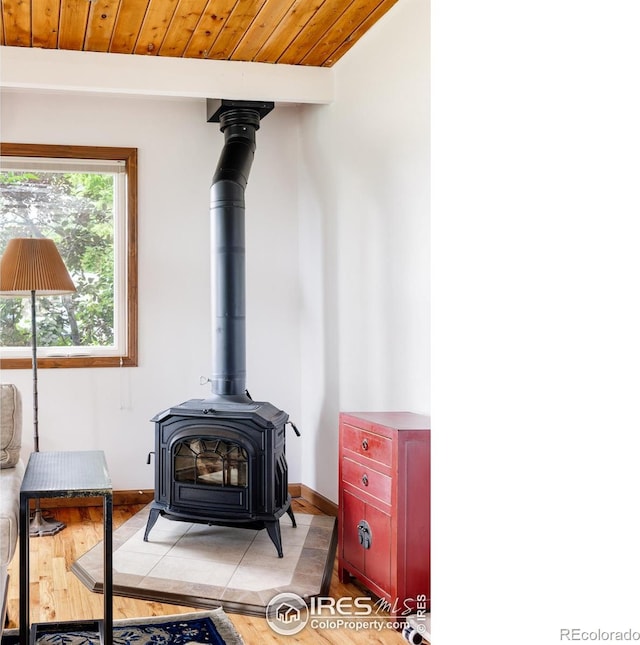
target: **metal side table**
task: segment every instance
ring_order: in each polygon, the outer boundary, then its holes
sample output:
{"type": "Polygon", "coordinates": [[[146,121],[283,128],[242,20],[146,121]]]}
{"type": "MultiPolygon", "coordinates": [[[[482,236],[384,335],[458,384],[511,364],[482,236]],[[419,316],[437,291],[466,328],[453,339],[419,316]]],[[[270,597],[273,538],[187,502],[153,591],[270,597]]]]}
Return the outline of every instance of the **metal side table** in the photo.
{"type": "Polygon", "coordinates": [[[112,564],[112,517],[113,501],[112,486],[104,453],[100,451],[73,451],[69,452],[42,452],[32,453],[27,465],[20,493],[20,531],[19,542],[20,564],[20,645],[28,645],[35,642],[40,628],[54,629],[58,631],[81,628],[99,632],[102,645],[113,645],[112,564]],[[62,623],[42,623],[30,625],[29,589],[29,500],[41,498],[68,498],[72,497],[103,497],[104,561],[104,614],[103,619],[62,623]]]}

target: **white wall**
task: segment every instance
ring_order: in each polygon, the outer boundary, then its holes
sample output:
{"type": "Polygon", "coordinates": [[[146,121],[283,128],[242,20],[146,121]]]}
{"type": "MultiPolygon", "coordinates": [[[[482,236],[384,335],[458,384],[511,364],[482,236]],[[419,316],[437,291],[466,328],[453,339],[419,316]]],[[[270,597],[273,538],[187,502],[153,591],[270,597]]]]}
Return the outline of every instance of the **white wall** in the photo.
{"type": "MultiPolygon", "coordinates": [[[[287,449],[291,482],[300,482],[337,501],[337,423],[339,410],[409,410],[429,414],[429,4],[423,0],[402,0],[332,69],[336,101],[328,106],[277,106],[257,132],[257,151],[247,191],[247,385],[254,398],[270,401],[288,412],[303,434],[300,440],[290,431],[287,449]]],[[[217,125],[206,123],[203,99],[120,96],[101,88],[101,94],[6,90],[2,93],[2,137],[3,141],[132,146],[139,148],[139,368],[40,370],[41,449],[105,449],[116,490],[153,488],[153,469],[145,465],[146,454],[154,448],[151,416],[171,405],[209,393],[198,381],[211,370],[208,189],[223,140],[217,125]]],[[[25,396],[25,453],[30,446],[31,371],[11,370],[1,380],[17,383],[25,396]]]]}
{"type": "Polygon", "coordinates": [[[302,108],[300,242],[303,303],[301,323],[303,426],[306,432],[303,451],[302,481],[335,502],[337,498],[337,419],[340,410],[403,410],[430,413],[429,372],[429,3],[422,0],[404,0],[393,7],[336,66],[336,100],[331,106],[302,108]]]}
{"type": "MultiPolygon", "coordinates": [[[[211,352],[209,269],[209,188],[223,140],[218,124],[207,124],[204,99],[170,99],[5,90],[2,95],[2,141],[125,146],[139,148],[139,368],[41,369],[39,375],[41,450],[105,449],[115,490],[153,488],[153,468],[145,464],[147,453],[155,448],[153,426],[149,421],[154,414],[185,399],[207,396],[209,388],[199,384],[200,376],[211,374],[211,352]]],[[[295,107],[278,107],[257,132],[257,151],[247,190],[247,385],[254,399],[270,401],[298,420],[300,411],[298,316],[299,309],[297,204],[296,191],[297,112],[295,107]]],[[[24,450],[26,456],[31,448],[31,370],[4,370],[1,380],[16,383],[22,391],[25,411],[24,450]]],[[[291,481],[300,481],[300,444],[293,435],[288,447],[291,481]]]]}

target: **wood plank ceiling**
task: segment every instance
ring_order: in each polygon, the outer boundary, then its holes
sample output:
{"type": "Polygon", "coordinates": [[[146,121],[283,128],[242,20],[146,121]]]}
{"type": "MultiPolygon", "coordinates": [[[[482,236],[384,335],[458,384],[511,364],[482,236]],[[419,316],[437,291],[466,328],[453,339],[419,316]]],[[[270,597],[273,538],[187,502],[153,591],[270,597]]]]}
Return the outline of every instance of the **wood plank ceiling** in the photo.
{"type": "Polygon", "coordinates": [[[398,0],[1,0],[1,45],[55,49],[227,60],[329,67],[336,63],[398,0]]]}

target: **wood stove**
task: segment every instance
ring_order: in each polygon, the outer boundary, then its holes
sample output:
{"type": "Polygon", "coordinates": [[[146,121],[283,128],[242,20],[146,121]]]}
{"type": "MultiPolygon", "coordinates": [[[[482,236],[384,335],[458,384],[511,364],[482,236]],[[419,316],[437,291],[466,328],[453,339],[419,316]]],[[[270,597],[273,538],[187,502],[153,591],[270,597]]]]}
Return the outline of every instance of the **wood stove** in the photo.
{"type": "Polygon", "coordinates": [[[266,528],[279,556],[283,558],[279,519],[286,511],[295,527],[295,519],[290,506],[287,465],[285,454],[285,431],[289,415],[269,403],[253,401],[246,392],[245,345],[245,294],[244,193],[255,150],[255,133],[262,119],[273,107],[273,103],[246,101],[207,101],[208,121],[219,122],[226,141],[211,185],[212,315],[215,324],[212,387],[212,396],[205,399],[192,399],[161,412],[152,419],[155,424],[155,494],[144,536],[145,542],[159,515],[175,520],[258,529],[266,528]]]}
{"type": "Polygon", "coordinates": [[[279,519],[286,511],[295,527],[295,520],[290,505],[284,431],[289,416],[268,403],[254,402],[247,404],[219,401],[213,409],[210,400],[194,399],[160,413],[153,419],[156,424],[156,449],[155,494],[144,536],[145,542],[159,515],[176,520],[259,529],[266,528],[279,556],[283,557],[279,519]]]}

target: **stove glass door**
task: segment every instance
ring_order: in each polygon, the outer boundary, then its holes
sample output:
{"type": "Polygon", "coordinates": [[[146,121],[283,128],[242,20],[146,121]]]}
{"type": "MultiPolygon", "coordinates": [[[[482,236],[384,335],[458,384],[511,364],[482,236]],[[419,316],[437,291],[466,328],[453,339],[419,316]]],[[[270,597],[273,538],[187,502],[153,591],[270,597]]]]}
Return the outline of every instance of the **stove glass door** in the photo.
{"type": "Polygon", "coordinates": [[[192,437],[179,441],[174,454],[174,479],[179,482],[207,486],[240,487],[247,487],[247,475],[248,455],[244,448],[238,444],[227,440],[213,438],[192,437]]]}

